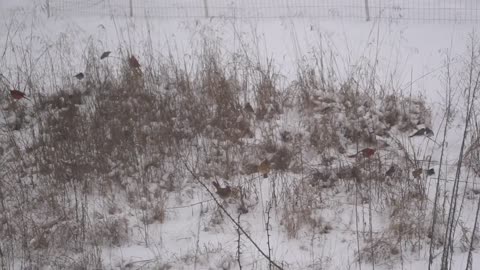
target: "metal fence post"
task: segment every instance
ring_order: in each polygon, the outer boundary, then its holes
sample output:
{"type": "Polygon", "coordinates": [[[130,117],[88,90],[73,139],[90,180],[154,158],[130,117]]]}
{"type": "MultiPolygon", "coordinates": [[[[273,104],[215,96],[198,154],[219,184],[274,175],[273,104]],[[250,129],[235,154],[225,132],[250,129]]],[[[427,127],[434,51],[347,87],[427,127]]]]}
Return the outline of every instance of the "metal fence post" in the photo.
{"type": "Polygon", "coordinates": [[[133,17],[133,0],[129,0],[129,5],[130,17],[133,17]]]}
{"type": "Polygon", "coordinates": [[[209,16],[208,1],[209,0],[205,0],[203,1],[204,3],[204,9],[205,17],[208,18],[209,16]]]}
{"type": "Polygon", "coordinates": [[[370,16],[369,5],[368,0],[365,0],[365,7],[366,17],[366,21],[370,21],[370,16]]]}

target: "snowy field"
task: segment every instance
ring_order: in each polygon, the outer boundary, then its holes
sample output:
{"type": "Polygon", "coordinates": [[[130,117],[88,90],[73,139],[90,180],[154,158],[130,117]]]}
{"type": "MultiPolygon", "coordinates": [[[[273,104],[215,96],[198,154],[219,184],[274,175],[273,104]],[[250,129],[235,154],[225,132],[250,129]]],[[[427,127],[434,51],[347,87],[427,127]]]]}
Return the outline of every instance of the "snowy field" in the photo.
{"type": "MultiPolygon", "coordinates": [[[[135,9],[136,14],[167,12],[165,16],[196,18],[116,17],[109,14],[128,14],[128,1],[83,1],[78,11],[62,6],[74,1],[50,1],[54,16],[47,18],[41,0],[32,5],[3,0],[0,7],[0,71],[10,82],[0,85],[3,93],[13,87],[23,90],[32,99],[11,102],[8,94],[2,94],[1,164],[0,195],[0,269],[276,269],[265,257],[284,269],[429,269],[430,246],[433,241],[431,269],[440,269],[453,190],[458,182],[458,203],[452,223],[455,227],[449,269],[480,269],[478,228],[474,226],[480,194],[478,167],[478,122],[475,105],[469,112],[469,88],[480,74],[478,26],[474,23],[417,23],[406,20],[354,21],[343,17],[364,18],[362,1],[325,1],[326,13],[315,6],[318,1],[281,1],[277,10],[259,7],[253,12],[245,6],[258,5],[259,1],[226,2],[209,0],[211,18],[205,20],[203,2],[196,6],[190,1],[163,1],[169,8],[135,9]],[[145,170],[154,151],[149,149],[134,158],[135,166],[143,168],[140,175],[126,173],[130,168],[115,165],[87,191],[83,182],[66,181],[59,184],[54,180],[65,176],[50,172],[46,178],[33,156],[37,131],[41,129],[39,111],[57,120],[65,110],[37,109],[42,97],[77,90],[85,94],[81,103],[76,105],[79,111],[100,110],[97,106],[88,106],[101,99],[101,94],[88,94],[93,84],[99,92],[108,87],[111,74],[123,74],[124,55],[136,55],[141,64],[140,71],[125,81],[142,81],[142,89],[151,83],[155,97],[169,94],[170,80],[157,82],[157,78],[173,78],[174,92],[183,89],[179,77],[190,76],[194,91],[209,87],[195,83],[204,78],[194,68],[209,66],[198,59],[211,48],[229,75],[249,78],[242,82],[239,100],[251,102],[255,110],[261,107],[259,95],[267,77],[275,83],[281,108],[270,118],[249,118],[251,136],[242,137],[236,145],[202,134],[192,139],[190,147],[183,146],[180,157],[166,155],[153,170],[145,170]],[[321,129],[308,129],[325,119],[327,98],[338,103],[328,121],[343,129],[342,122],[355,124],[347,112],[358,97],[358,120],[367,119],[366,128],[374,134],[374,142],[357,141],[343,134],[334,144],[324,148],[312,143],[315,134],[329,133],[321,129]],[[376,133],[386,113],[386,96],[390,95],[407,102],[406,122],[415,122],[409,130],[393,124],[385,136],[376,133]],[[286,168],[272,168],[265,179],[261,172],[247,173],[240,169],[246,160],[258,165],[264,158],[274,160],[279,151],[268,151],[271,139],[280,148],[295,153],[286,168]],[[311,111],[290,100],[309,83],[310,67],[336,91],[321,91],[311,111]],[[242,190],[240,197],[220,198],[211,184],[214,180],[242,190]],[[27,127],[9,130],[9,123],[18,119],[20,107],[27,112],[27,127]],[[367,145],[377,150],[374,158],[348,158],[367,145]],[[366,93],[346,101],[349,92],[341,88],[350,83],[366,93]],[[409,137],[416,129],[429,126],[436,134],[431,137],[409,137]],[[433,236],[430,231],[438,187],[438,215],[433,236]],[[464,150],[462,140],[467,117],[471,122],[464,150]],[[101,61],[90,57],[111,50],[111,57],[101,61]],[[401,169],[393,177],[384,175],[392,164],[401,169]],[[314,178],[330,170],[336,171],[328,180],[314,178]],[[80,82],[72,76],[83,71],[88,78],[80,82]],[[354,180],[339,175],[346,167],[354,180]],[[411,177],[416,168],[423,168],[421,177],[411,177]],[[44,199],[54,187],[59,189],[50,199],[44,199]],[[91,241],[78,240],[94,231],[91,241]],[[465,159],[458,176],[459,155],[465,159]],[[241,232],[224,210],[246,231],[241,232]],[[225,173],[222,167],[232,167],[233,173],[225,173]],[[427,175],[426,170],[435,169],[435,175],[427,175]],[[290,5],[316,7],[296,9],[290,5]],[[467,265],[470,250],[472,254],[471,265],[467,265]],[[185,5],[199,8],[186,11],[185,5]],[[451,114],[446,114],[449,99],[451,114]],[[362,176],[354,175],[358,167],[362,176]],[[88,76],[99,78],[99,84],[88,76]]],[[[410,1],[392,1],[371,1],[372,15],[384,10],[390,18],[418,18],[434,1],[420,1],[422,10],[414,10],[410,1]]],[[[461,18],[466,11],[471,16],[476,4],[465,0],[458,12],[447,13],[448,19],[461,18]]],[[[69,163],[69,156],[56,153],[49,165],[69,163]]],[[[182,104],[187,112],[197,96],[184,103],[176,96],[167,102],[182,104]]],[[[94,150],[80,147],[71,152],[75,157],[94,150]]],[[[136,1],[139,6],[156,6],[160,1],[136,1]]],[[[74,122],[57,132],[66,134],[79,123],[74,122]]],[[[72,167],[66,178],[82,179],[72,167]]],[[[149,100],[143,100],[136,107],[147,107],[149,100]]],[[[117,152],[129,151],[126,143],[117,152]]],[[[172,119],[176,121],[184,115],[179,112],[172,119]]],[[[108,134],[109,140],[115,137],[113,128],[108,134]]],[[[268,115],[277,102],[268,106],[268,115]]],[[[265,6],[273,6],[274,1],[266,1],[265,6]]]]}

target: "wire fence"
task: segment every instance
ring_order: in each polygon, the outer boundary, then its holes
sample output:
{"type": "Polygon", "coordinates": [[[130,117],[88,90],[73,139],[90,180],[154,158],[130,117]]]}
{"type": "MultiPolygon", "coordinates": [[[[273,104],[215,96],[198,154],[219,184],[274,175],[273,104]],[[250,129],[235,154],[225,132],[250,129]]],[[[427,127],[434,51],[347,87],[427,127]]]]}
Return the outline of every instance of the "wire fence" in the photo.
{"type": "Polygon", "coordinates": [[[275,18],[288,17],[365,20],[374,20],[379,19],[430,22],[452,22],[459,23],[480,21],[480,0],[233,0],[229,1],[223,0],[45,0],[45,6],[49,16],[70,16],[74,15],[91,16],[123,16],[173,18],[210,18],[214,17],[237,18],[275,18]]]}

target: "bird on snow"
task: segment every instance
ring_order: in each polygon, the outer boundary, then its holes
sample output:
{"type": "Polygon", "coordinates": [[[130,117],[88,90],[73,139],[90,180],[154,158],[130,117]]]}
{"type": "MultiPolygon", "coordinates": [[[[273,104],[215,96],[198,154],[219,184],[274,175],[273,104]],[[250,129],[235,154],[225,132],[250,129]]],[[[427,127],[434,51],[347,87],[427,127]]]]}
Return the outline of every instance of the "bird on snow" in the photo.
{"type": "Polygon", "coordinates": [[[270,163],[268,160],[269,159],[266,159],[260,163],[258,167],[258,172],[262,174],[264,178],[268,178],[268,174],[270,171],[271,170],[270,163]]]}
{"type": "Polygon", "coordinates": [[[363,157],[367,158],[369,158],[371,157],[375,154],[376,150],[377,149],[369,148],[365,148],[361,150],[360,151],[353,155],[347,156],[350,158],[354,158],[358,156],[360,153],[363,157]]]}
{"type": "Polygon", "coordinates": [[[254,109],[253,108],[249,102],[247,102],[244,107],[245,111],[248,113],[254,113],[254,109]]]}
{"type": "Polygon", "coordinates": [[[105,58],[109,57],[109,56],[111,53],[111,51],[105,51],[105,53],[104,51],[100,57],[101,61],[102,60],[105,58]]]}
{"type": "Polygon", "coordinates": [[[76,74],[74,77],[79,80],[81,80],[85,77],[84,73],[80,72],[81,73],[76,74]]]}
{"type": "Polygon", "coordinates": [[[388,170],[387,169],[386,176],[390,176],[390,177],[395,173],[396,169],[396,167],[392,164],[388,170]]]}
{"type": "Polygon", "coordinates": [[[232,192],[231,187],[227,185],[226,187],[221,187],[219,183],[217,181],[213,181],[212,183],[216,189],[216,193],[223,199],[224,199],[228,198],[231,194],[232,192]]]}
{"type": "Polygon", "coordinates": [[[139,62],[135,56],[131,55],[129,59],[128,60],[129,66],[132,68],[140,68],[140,66],[141,66],[139,62]]]}
{"type": "Polygon", "coordinates": [[[27,99],[28,101],[29,99],[24,92],[17,90],[13,89],[15,90],[10,90],[10,94],[14,99],[19,100],[23,98],[27,99]]]}
{"type": "Polygon", "coordinates": [[[434,168],[431,168],[427,170],[426,171],[427,176],[431,176],[435,174],[435,172],[434,168]]]}
{"type": "Polygon", "coordinates": [[[420,178],[421,175],[423,171],[422,168],[419,168],[415,170],[412,172],[412,175],[415,176],[413,177],[417,179],[420,178]]]}
{"type": "Polygon", "coordinates": [[[410,137],[421,136],[425,136],[430,137],[434,135],[434,133],[430,128],[426,127],[424,128],[422,128],[418,130],[413,134],[410,136],[408,137],[412,138],[410,137]]]}

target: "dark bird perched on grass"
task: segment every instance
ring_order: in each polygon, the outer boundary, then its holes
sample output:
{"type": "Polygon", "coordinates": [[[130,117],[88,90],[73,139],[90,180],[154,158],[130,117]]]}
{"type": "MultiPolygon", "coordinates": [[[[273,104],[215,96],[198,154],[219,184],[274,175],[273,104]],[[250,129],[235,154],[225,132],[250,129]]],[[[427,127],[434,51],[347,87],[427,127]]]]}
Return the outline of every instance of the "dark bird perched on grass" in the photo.
{"type": "Polygon", "coordinates": [[[412,173],[412,175],[415,176],[413,177],[417,179],[420,178],[421,175],[423,171],[422,168],[417,168],[419,169],[415,169],[412,173]]]}
{"type": "Polygon", "coordinates": [[[100,57],[101,61],[102,60],[105,58],[109,57],[109,56],[111,53],[111,51],[105,51],[105,53],[104,51],[100,57]]]}
{"type": "Polygon", "coordinates": [[[370,148],[366,148],[361,150],[360,151],[353,155],[347,156],[350,158],[354,158],[358,156],[360,153],[363,157],[367,158],[369,158],[371,157],[375,154],[376,150],[377,149],[370,148]]]}
{"type": "Polygon", "coordinates": [[[136,57],[132,55],[132,56],[129,57],[128,62],[130,67],[133,68],[140,68],[141,66],[139,62],[136,57]]]}
{"type": "Polygon", "coordinates": [[[416,131],[413,135],[409,136],[411,139],[411,137],[420,136],[425,136],[430,137],[434,135],[434,133],[430,128],[426,127],[424,128],[422,128],[416,131]]]}
{"type": "Polygon", "coordinates": [[[79,80],[81,80],[85,77],[84,73],[80,72],[81,73],[76,74],[74,77],[79,80]]]}
{"type": "Polygon", "coordinates": [[[253,108],[249,102],[247,102],[244,107],[245,111],[248,113],[254,113],[254,109],[253,108]]]}
{"type": "Polygon", "coordinates": [[[232,192],[231,187],[227,185],[226,187],[221,187],[217,181],[213,181],[212,183],[216,189],[216,193],[223,199],[224,199],[228,198],[231,194],[232,192]]]}
{"type": "Polygon", "coordinates": [[[434,168],[431,168],[427,170],[426,171],[427,176],[431,176],[435,174],[435,172],[434,168]]]}
{"type": "Polygon", "coordinates": [[[10,90],[10,94],[14,99],[19,100],[24,98],[28,100],[30,100],[26,95],[25,93],[18,90],[17,90],[13,89],[15,90],[10,90]]]}
{"type": "Polygon", "coordinates": [[[270,172],[271,168],[270,162],[266,159],[260,163],[258,167],[258,172],[263,175],[264,178],[268,178],[268,173],[270,172]]]}
{"type": "Polygon", "coordinates": [[[387,169],[386,176],[387,176],[391,177],[395,172],[396,171],[396,167],[392,164],[388,170],[387,169]]]}

